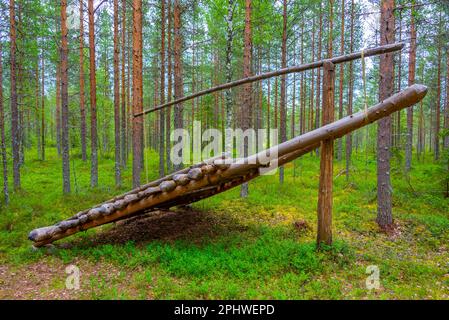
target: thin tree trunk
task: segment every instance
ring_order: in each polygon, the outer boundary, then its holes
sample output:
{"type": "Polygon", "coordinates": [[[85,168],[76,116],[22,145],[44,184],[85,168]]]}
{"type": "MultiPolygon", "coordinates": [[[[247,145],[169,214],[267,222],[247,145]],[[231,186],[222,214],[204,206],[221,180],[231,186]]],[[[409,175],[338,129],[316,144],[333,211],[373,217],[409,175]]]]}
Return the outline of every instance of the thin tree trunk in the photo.
{"type": "Polygon", "coordinates": [[[21,188],[20,165],[20,143],[19,120],[17,93],[16,70],[16,52],[17,48],[16,39],[16,31],[15,8],[15,0],[10,0],[10,5],[9,9],[10,17],[10,94],[11,116],[11,128],[12,150],[13,174],[14,189],[17,190],[21,188]]]}
{"type": "Polygon", "coordinates": [[[92,188],[97,187],[98,185],[98,171],[97,136],[97,120],[96,97],[96,77],[95,54],[95,41],[94,18],[94,8],[93,4],[94,0],[88,0],[88,7],[89,29],[89,59],[90,65],[90,94],[91,124],[90,128],[91,134],[91,174],[90,183],[92,188]]]}
{"type": "MultiPolygon", "coordinates": [[[[416,51],[416,32],[414,18],[415,13],[414,6],[415,2],[413,0],[410,16],[410,44],[409,61],[409,65],[408,86],[414,84],[415,80],[416,51]]],[[[412,155],[413,131],[413,107],[407,108],[407,134],[405,161],[405,169],[407,173],[411,167],[412,155]]],[[[399,70],[401,67],[399,65],[399,70]]]]}
{"type": "Polygon", "coordinates": [[[42,151],[41,150],[42,146],[40,136],[41,138],[41,128],[39,119],[40,117],[39,107],[40,107],[39,99],[40,95],[40,73],[39,66],[40,62],[39,55],[38,55],[36,60],[35,79],[36,84],[35,91],[35,111],[36,119],[35,124],[36,128],[37,148],[37,159],[40,159],[42,151]]]}
{"type": "MultiPolygon", "coordinates": [[[[132,97],[133,101],[133,113],[137,113],[143,111],[142,70],[142,0],[133,0],[133,93],[132,97]]],[[[133,124],[132,134],[133,146],[133,188],[140,186],[140,175],[142,167],[142,145],[143,125],[143,121],[142,117],[133,117],[133,124]]]]}
{"type": "Polygon", "coordinates": [[[124,169],[126,167],[127,159],[127,124],[128,114],[126,108],[126,92],[127,88],[125,78],[125,66],[126,62],[125,58],[126,50],[125,46],[126,24],[126,0],[122,0],[121,4],[122,6],[122,11],[121,42],[121,60],[121,80],[122,84],[121,91],[121,164],[124,169]]]}
{"type": "MultiPolygon", "coordinates": [[[[343,118],[343,92],[344,70],[344,64],[340,64],[339,73],[339,119],[343,118]]],[[[341,0],[341,23],[340,46],[340,54],[343,55],[344,53],[345,27],[345,0],[341,0]]],[[[340,161],[342,160],[343,138],[338,139],[337,152],[337,160],[340,161]]]]}
{"type": "MultiPolygon", "coordinates": [[[[225,64],[225,72],[226,82],[232,82],[232,50],[234,33],[233,26],[234,0],[228,0],[227,7],[226,28],[226,41],[225,64]]],[[[226,102],[225,106],[226,114],[225,128],[226,132],[225,141],[225,150],[228,152],[232,152],[233,144],[231,140],[231,134],[230,130],[232,127],[233,110],[232,99],[232,92],[230,88],[225,91],[225,98],[226,102]]]]}
{"type": "MultiPolygon", "coordinates": [[[[285,142],[287,140],[286,129],[286,75],[281,76],[281,86],[280,117],[280,134],[281,142],[285,142]]],[[[287,32],[287,0],[283,0],[283,31],[282,35],[281,56],[281,68],[286,68],[287,32]]],[[[279,180],[281,184],[284,182],[284,168],[282,165],[279,169],[279,180]]]]}
{"type": "MultiPolygon", "coordinates": [[[[243,73],[243,77],[247,77],[251,76],[252,47],[251,21],[251,17],[252,5],[251,0],[245,0],[245,18],[244,41],[243,73]]],[[[251,120],[252,112],[252,84],[248,83],[243,86],[243,98],[241,111],[243,116],[242,117],[242,131],[248,130],[252,122],[251,120]]],[[[240,196],[243,197],[248,197],[248,183],[244,183],[241,187],[240,196]]],[[[243,144],[244,157],[248,157],[248,142],[246,138],[243,144]]]]}
{"type": "MultiPolygon", "coordinates": [[[[352,109],[353,105],[353,89],[354,85],[353,66],[353,61],[350,61],[349,66],[349,78],[348,101],[348,106],[347,115],[351,115],[353,111],[352,109]]],[[[345,169],[346,175],[346,180],[349,181],[349,173],[351,164],[352,148],[352,133],[348,133],[346,137],[346,171],[345,169]]],[[[353,52],[354,46],[354,18],[355,12],[354,8],[355,4],[354,5],[354,0],[351,0],[351,15],[350,38],[350,52],[353,52]]]]}
{"type": "MultiPolygon", "coordinates": [[[[55,111],[56,133],[56,138],[57,152],[58,156],[61,156],[61,68],[59,60],[56,64],[56,93],[55,101],[56,107],[55,111]]],[[[60,51],[58,54],[61,55],[60,51]]]]}
{"type": "Polygon", "coordinates": [[[444,138],[444,149],[449,148],[449,96],[449,46],[446,46],[446,98],[444,116],[444,127],[446,131],[446,134],[444,138]]]}
{"type": "Polygon", "coordinates": [[[8,205],[9,203],[9,193],[8,180],[7,159],[6,147],[5,130],[4,113],[3,98],[3,67],[2,62],[3,64],[2,57],[3,54],[2,49],[2,45],[0,42],[0,135],[1,141],[0,150],[2,158],[3,185],[3,192],[5,204],[8,205]]]}
{"type": "Polygon", "coordinates": [[[45,123],[45,64],[44,53],[42,50],[42,57],[41,78],[41,138],[40,136],[41,142],[41,160],[45,162],[45,132],[46,128],[45,123]]]}
{"type": "MultiPolygon", "coordinates": [[[[168,101],[172,101],[172,81],[173,77],[172,72],[172,43],[171,39],[172,29],[172,14],[171,5],[172,1],[169,0],[167,10],[168,23],[167,38],[167,70],[168,78],[167,89],[167,93],[168,101]]],[[[170,156],[171,143],[170,139],[171,121],[171,113],[172,107],[168,107],[166,115],[166,150],[165,148],[166,154],[166,167],[168,172],[171,172],[171,166],[172,168],[170,156]]]]}
{"type": "Polygon", "coordinates": [[[439,25],[438,41],[437,68],[437,80],[436,105],[434,135],[434,159],[437,160],[440,158],[440,121],[441,115],[440,117],[441,109],[441,56],[442,46],[441,42],[442,32],[441,30],[442,20],[441,18],[442,14],[440,10],[439,25]]]}
{"type": "MultiPolygon", "coordinates": [[[[163,104],[165,103],[165,0],[161,0],[161,38],[160,61],[160,67],[161,65],[160,74],[160,103],[163,104]]],[[[162,177],[165,175],[165,158],[164,160],[165,152],[165,108],[159,111],[160,118],[159,131],[159,176],[162,177]]]]}
{"type": "MultiPolygon", "coordinates": [[[[316,105],[315,124],[315,128],[318,128],[320,124],[320,103],[321,97],[320,99],[321,89],[321,70],[319,67],[317,70],[317,75],[316,94],[317,98],[316,99],[316,105]]],[[[318,47],[317,60],[321,60],[322,48],[322,28],[323,21],[322,4],[320,0],[319,26],[319,36],[318,34],[319,42],[318,47]]],[[[319,148],[317,148],[316,150],[316,154],[318,157],[319,153],[319,148]]],[[[312,91],[313,93],[313,89],[312,87],[312,91]]]]}
{"type": "Polygon", "coordinates": [[[120,86],[119,63],[119,41],[118,18],[118,0],[114,0],[114,58],[113,56],[114,64],[114,121],[115,143],[115,183],[117,187],[121,187],[121,154],[120,123],[120,86]]]}
{"type": "Polygon", "coordinates": [[[84,69],[84,15],[83,0],[80,0],[80,12],[79,10],[80,18],[80,39],[79,58],[80,64],[79,81],[80,91],[79,95],[80,103],[80,118],[81,140],[81,144],[82,160],[87,162],[87,157],[86,126],[86,122],[85,99],[85,81],[84,76],[85,78],[84,69]]]}
{"type": "MultiPolygon", "coordinates": [[[[183,87],[182,62],[182,45],[181,22],[181,7],[180,0],[175,0],[174,7],[174,88],[175,100],[180,98],[184,96],[183,87]]],[[[174,129],[183,129],[183,103],[178,103],[180,104],[175,105],[174,112],[174,129]]],[[[180,170],[183,166],[182,162],[175,165],[173,170],[177,171],[180,170]]],[[[182,159],[182,149],[179,155],[182,159]]]]}
{"type": "MultiPolygon", "coordinates": [[[[377,200],[378,204],[377,217],[377,222],[382,229],[390,227],[393,223],[392,212],[391,186],[390,177],[390,154],[391,132],[391,118],[389,116],[379,120],[377,132],[377,200]]],[[[379,99],[384,100],[394,93],[393,56],[392,52],[380,56],[380,78],[379,99]]],[[[380,40],[381,45],[394,43],[394,12],[395,0],[382,0],[381,5],[381,14],[380,29],[381,33],[380,40]]]]}
{"type": "Polygon", "coordinates": [[[68,44],[67,13],[66,11],[67,7],[67,0],[61,0],[61,35],[62,39],[61,50],[61,118],[61,141],[62,151],[63,173],[63,191],[66,195],[71,192],[70,180],[69,136],[69,126],[68,119],[69,115],[68,104],[68,44]]]}

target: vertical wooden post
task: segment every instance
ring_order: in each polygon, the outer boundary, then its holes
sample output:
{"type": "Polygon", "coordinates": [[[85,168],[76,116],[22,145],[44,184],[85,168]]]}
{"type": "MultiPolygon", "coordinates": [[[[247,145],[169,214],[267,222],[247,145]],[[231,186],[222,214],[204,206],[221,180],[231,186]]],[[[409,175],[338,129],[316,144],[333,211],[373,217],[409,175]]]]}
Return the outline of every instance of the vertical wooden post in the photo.
{"type": "MultiPolygon", "coordinates": [[[[321,142],[320,165],[320,176],[318,202],[318,219],[317,242],[318,247],[323,243],[328,245],[332,244],[332,206],[333,168],[333,139],[329,139],[321,142]]],[[[327,60],[323,65],[324,74],[323,75],[322,98],[322,125],[325,125],[334,121],[334,80],[335,82],[334,64],[327,60]]]]}

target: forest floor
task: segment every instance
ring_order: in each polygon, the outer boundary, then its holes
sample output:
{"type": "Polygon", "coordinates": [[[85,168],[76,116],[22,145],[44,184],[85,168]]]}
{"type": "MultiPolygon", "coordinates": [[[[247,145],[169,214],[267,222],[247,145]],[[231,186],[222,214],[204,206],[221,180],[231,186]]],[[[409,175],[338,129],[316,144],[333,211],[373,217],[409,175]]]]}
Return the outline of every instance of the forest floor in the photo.
{"type": "MultiPolygon", "coordinates": [[[[53,149],[48,149],[46,161],[33,160],[36,152],[27,154],[26,164],[22,168],[22,190],[13,194],[9,207],[0,207],[0,299],[449,299],[449,199],[443,196],[441,165],[428,160],[418,163],[416,157],[409,179],[405,179],[400,158],[393,158],[391,174],[393,189],[393,211],[396,227],[390,234],[380,232],[376,224],[376,164],[374,155],[355,154],[349,182],[344,175],[344,161],[335,161],[334,176],[334,205],[333,222],[334,244],[318,252],[315,246],[316,211],[319,162],[315,156],[307,155],[286,167],[286,182],[280,186],[277,175],[261,177],[250,183],[250,196],[240,200],[238,188],[199,202],[189,210],[163,212],[90,230],[57,242],[55,248],[33,251],[27,237],[31,229],[52,224],[126,190],[113,188],[113,157],[104,157],[99,163],[100,187],[94,190],[89,188],[89,165],[74,155],[71,168],[73,194],[62,197],[61,162],[53,149]],[[66,289],[66,268],[71,264],[80,269],[80,290],[66,289]],[[368,266],[378,266],[380,287],[376,289],[367,289],[368,266]]],[[[150,153],[149,180],[156,178],[157,154],[150,153]]],[[[123,174],[125,187],[131,185],[131,172],[129,167],[123,174]]]]}

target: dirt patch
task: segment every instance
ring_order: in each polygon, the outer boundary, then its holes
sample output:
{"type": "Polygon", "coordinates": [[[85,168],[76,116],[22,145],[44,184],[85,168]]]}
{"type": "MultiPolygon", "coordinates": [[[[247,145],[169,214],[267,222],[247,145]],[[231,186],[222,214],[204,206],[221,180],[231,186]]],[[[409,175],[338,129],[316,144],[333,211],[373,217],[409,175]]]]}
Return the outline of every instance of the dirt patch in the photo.
{"type": "MultiPolygon", "coordinates": [[[[75,259],[71,264],[79,269],[79,289],[70,289],[66,287],[66,281],[67,277],[74,274],[72,269],[68,274],[65,269],[70,265],[62,263],[59,259],[48,258],[39,262],[24,266],[18,267],[3,265],[0,266],[0,299],[15,300],[62,300],[102,298],[115,298],[113,294],[108,297],[101,296],[105,287],[114,285],[123,287],[130,282],[131,274],[121,271],[111,264],[101,262],[95,263],[75,259]]],[[[127,296],[136,296],[132,288],[128,288],[127,296]]],[[[149,292],[147,297],[152,298],[149,292]]]]}
{"type": "Polygon", "coordinates": [[[156,240],[171,242],[175,240],[182,239],[195,243],[200,243],[207,239],[209,240],[218,236],[227,234],[232,231],[244,231],[246,228],[231,218],[224,215],[187,209],[181,209],[177,211],[158,211],[135,217],[115,223],[113,227],[109,229],[94,235],[86,242],[83,240],[75,245],[81,247],[108,244],[123,244],[130,241],[143,244],[156,240]]]}

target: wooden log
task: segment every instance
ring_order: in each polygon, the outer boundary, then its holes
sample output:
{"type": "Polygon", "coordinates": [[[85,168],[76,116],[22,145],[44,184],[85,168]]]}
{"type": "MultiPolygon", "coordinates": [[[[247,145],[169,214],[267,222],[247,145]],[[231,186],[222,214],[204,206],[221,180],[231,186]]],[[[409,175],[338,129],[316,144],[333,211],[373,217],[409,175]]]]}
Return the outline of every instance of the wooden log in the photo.
{"type": "MultiPolygon", "coordinates": [[[[231,187],[247,181],[241,179],[243,173],[247,174],[252,170],[256,170],[254,163],[257,163],[257,155],[263,154],[262,152],[252,156],[239,163],[233,163],[225,171],[219,170],[213,174],[204,176],[200,179],[191,181],[184,186],[179,186],[170,192],[157,192],[146,198],[140,198],[135,194],[128,195],[122,200],[127,203],[123,208],[115,211],[108,215],[104,215],[93,221],[88,221],[86,214],[79,217],[80,225],[69,229],[63,230],[55,226],[41,228],[31,231],[29,239],[35,242],[36,247],[42,246],[80,231],[129,217],[140,212],[152,210],[170,202],[176,204],[176,199],[181,198],[187,193],[213,186],[217,186],[226,183],[231,187]]],[[[322,140],[339,138],[345,134],[399,110],[413,105],[421,100],[427,94],[427,86],[415,84],[370,108],[365,112],[361,112],[344,118],[285,142],[277,146],[278,156],[277,160],[279,165],[289,162],[317,147],[322,140]]],[[[254,179],[257,175],[248,175],[245,179],[254,179]]],[[[273,146],[269,150],[273,155],[275,150],[273,146]]]]}
{"type": "MultiPolygon", "coordinates": [[[[204,90],[198,92],[154,107],[150,109],[147,109],[139,113],[135,113],[133,117],[139,117],[145,114],[157,111],[168,107],[177,104],[211,93],[227,89],[245,84],[254,82],[282,75],[299,72],[322,67],[326,59],[314,62],[300,65],[281,69],[241,79],[204,90]]],[[[364,57],[368,57],[385,53],[399,51],[404,47],[404,43],[397,43],[395,44],[389,44],[373,48],[365,49],[363,53],[364,57]]],[[[337,64],[362,58],[362,51],[335,57],[329,59],[333,64],[337,64]]]]}

